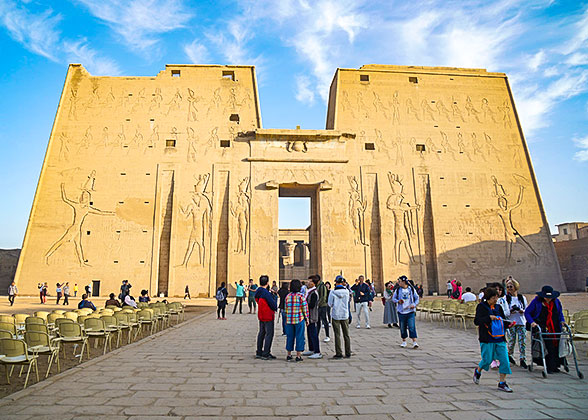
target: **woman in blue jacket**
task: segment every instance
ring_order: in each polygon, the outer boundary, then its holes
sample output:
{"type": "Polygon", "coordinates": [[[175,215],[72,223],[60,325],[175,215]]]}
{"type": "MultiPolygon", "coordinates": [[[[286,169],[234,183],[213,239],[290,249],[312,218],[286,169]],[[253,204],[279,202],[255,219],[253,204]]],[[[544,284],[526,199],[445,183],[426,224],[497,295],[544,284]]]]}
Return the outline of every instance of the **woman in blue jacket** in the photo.
{"type": "MultiPolygon", "coordinates": [[[[525,317],[528,324],[526,328],[532,329],[539,326],[542,332],[555,333],[560,333],[565,322],[561,303],[558,298],[561,292],[555,291],[551,286],[545,285],[542,289],[526,308],[525,313],[525,317]]],[[[559,373],[559,366],[563,365],[563,358],[559,358],[559,339],[556,335],[545,339],[544,341],[547,354],[545,358],[547,371],[549,373],[559,373]]],[[[539,365],[543,365],[543,360],[540,358],[533,358],[534,362],[539,365]]]]}

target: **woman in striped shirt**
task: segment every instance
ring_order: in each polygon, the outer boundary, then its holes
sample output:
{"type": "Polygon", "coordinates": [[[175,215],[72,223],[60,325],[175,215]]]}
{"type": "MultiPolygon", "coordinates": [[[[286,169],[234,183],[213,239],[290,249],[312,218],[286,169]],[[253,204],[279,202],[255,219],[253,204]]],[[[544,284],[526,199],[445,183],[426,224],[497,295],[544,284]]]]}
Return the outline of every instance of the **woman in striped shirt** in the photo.
{"type": "Polygon", "coordinates": [[[292,352],[296,346],[296,362],[303,361],[301,354],[305,346],[305,328],[308,324],[309,317],[308,306],[304,296],[300,292],[302,286],[300,280],[293,279],[290,283],[290,293],[286,296],[285,303],[286,331],[287,338],[286,343],[287,357],[286,361],[293,361],[292,352]]]}

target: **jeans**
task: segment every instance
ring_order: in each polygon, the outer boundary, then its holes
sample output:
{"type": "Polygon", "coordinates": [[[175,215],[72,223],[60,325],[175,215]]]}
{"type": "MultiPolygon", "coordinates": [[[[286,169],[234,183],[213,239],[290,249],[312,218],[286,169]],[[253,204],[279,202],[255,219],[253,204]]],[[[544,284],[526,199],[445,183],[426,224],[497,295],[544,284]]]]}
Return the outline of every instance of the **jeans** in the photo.
{"type": "Polygon", "coordinates": [[[249,312],[250,312],[253,310],[254,313],[256,310],[257,303],[256,302],[254,296],[249,296],[248,298],[248,302],[249,312]]]}
{"type": "Polygon", "coordinates": [[[402,339],[405,340],[409,335],[411,339],[412,338],[416,339],[417,335],[415,323],[415,312],[409,312],[411,313],[404,314],[398,313],[399,318],[400,330],[402,339]],[[406,332],[408,328],[408,333],[406,332]]]}
{"type": "Polygon", "coordinates": [[[225,318],[225,310],[227,302],[228,301],[224,300],[222,301],[218,301],[217,304],[217,318],[225,318]]]}
{"type": "Polygon", "coordinates": [[[64,294],[64,298],[63,305],[69,305],[69,296],[68,294],[64,294]]]}
{"type": "Polygon", "coordinates": [[[286,342],[286,350],[290,352],[294,350],[294,342],[296,345],[296,351],[300,352],[304,351],[305,343],[305,321],[303,320],[296,324],[286,324],[286,333],[287,337],[286,342]]]}
{"type": "Polygon", "coordinates": [[[368,305],[368,302],[358,302],[357,305],[357,325],[360,326],[361,324],[362,313],[364,313],[365,314],[366,326],[369,326],[370,324],[368,305]]]}
{"type": "Polygon", "coordinates": [[[480,343],[481,353],[481,360],[479,364],[479,368],[488,371],[491,364],[494,360],[498,360],[500,362],[499,369],[499,373],[506,374],[511,374],[510,363],[508,357],[506,342],[500,342],[498,343],[480,343]]]}
{"type": "Polygon", "coordinates": [[[15,298],[15,295],[9,295],[8,299],[10,303],[10,306],[13,306],[15,298]]]}
{"type": "Polygon", "coordinates": [[[317,323],[317,340],[318,338],[319,333],[320,335],[321,323],[323,327],[324,326],[326,337],[329,337],[329,326],[328,315],[327,317],[329,306],[324,306],[326,307],[319,307],[318,310],[319,320],[317,323]]]}
{"type": "Polygon", "coordinates": [[[332,323],[335,339],[335,348],[337,356],[343,356],[341,344],[341,335],[343,335],[345,350],[345,356],[350,358],[351,354],[351,346],[349,334],[349,323],[347,319],[343,320],[337,320],[333,319],[332,323]]]}
{"type": "Polygon", "coordinates": [[[282,326],[282,331],[283,335],[286,335],[286,313],[284,309],[280,309],[281,318],[282,326]]]}
{"type": "Polygon", "coordinates": [[[242,313],[243,299],[245,298],[237,296],[236,299],[232,313],[235,314],[237,307],[238,304],[239,306],[239,311],[240,315],[242,313]]]}
{"type": "Polygon", "coordinates": [[[63,293],[59,292],[58,291],[57,296],[56,304],[59,304],[59,302],[62,296],[62,294],[63,293]]]}
{"type": "Polygon", "coordinates": [[[309,343],[309,350],[315,353],[320,353],[320,346],[318,334],[319,334],[318,326],[319,322],[315,323],[310,323],[307,327],[307,332],[309,343]]]}
{"type": "Polygon", "coordinates": [[[259,330],[257,338],[257,347],[256,356],[268,357],[271,353],[271,348],[274,335],[274,321],[259,321],[259,330]]]}

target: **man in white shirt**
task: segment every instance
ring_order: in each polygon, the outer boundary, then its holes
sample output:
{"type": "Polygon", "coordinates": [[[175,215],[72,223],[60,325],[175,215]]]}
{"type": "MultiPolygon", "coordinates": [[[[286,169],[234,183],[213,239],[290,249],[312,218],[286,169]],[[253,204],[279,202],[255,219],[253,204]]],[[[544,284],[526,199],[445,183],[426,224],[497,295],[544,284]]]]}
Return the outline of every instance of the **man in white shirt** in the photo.
{"type": "Polygon", "coordinates": [[[470,287],[466,287],[466,291],[462,296],[462,303],[475,302],[477,299],[475,294],[471,292],[471,288],[470,287]]]}

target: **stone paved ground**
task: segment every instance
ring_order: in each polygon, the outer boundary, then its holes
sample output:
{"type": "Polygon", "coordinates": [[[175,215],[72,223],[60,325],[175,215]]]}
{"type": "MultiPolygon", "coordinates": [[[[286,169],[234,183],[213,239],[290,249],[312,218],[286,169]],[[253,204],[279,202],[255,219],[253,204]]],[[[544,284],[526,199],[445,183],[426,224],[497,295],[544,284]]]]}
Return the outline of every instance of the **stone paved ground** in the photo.
{"type": "MultiPolygon", "coordinates": [[[[229,321],[217,321],[214,314],[208,313],[135,344],[124,347],[0,400],[0,419],[152,419],[175,417],[187,419],[293,418],[316,419],[460,419],[588,419],[588,382],[567,374],[558,374],[543,380],[537,371],[531,374],[516,367],[509,382],[516,392],[509,394],[496,391],[496,372],[485,373],[478,387],[471,382],[471,371],[479,356],[477,340],[473,332],[443,327],[438,323],[418,322],[421,350],[399,349],[398,331],[381,326],[382,305],[375,305],[371,330],[352,328],[353,358],[343,360],[306,360],[297,364],[284,362],[284,337],[278,336],[274,342],[274,352],[280,359],[266,362],[253,359],[256,327],[254,315],[229,315],[229,321]]],[[[333,342],[322,347],[328,357],[334,354],[333,342]]],[[[585,344],[582,362],[584,373],[588,374],[585,344]]]]}

